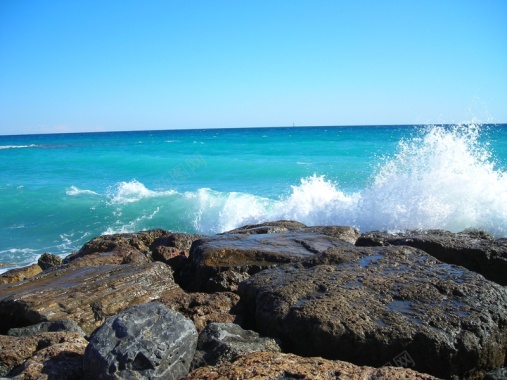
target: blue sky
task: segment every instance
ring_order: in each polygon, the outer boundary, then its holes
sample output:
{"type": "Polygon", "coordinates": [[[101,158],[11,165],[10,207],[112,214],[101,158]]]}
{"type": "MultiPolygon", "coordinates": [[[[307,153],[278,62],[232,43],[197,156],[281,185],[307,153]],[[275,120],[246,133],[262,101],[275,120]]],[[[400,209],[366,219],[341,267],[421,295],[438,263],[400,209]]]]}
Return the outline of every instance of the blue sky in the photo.
{"type": "Polygon", "coordinates": [[[72,1],[0,0],[0,134],[159,129],[320,125],[459,123],[476,119],[481,122],[507,123],[507,0],[337,1],[311,0],[205,1],[186,0],[176,1],[72,1]]]}

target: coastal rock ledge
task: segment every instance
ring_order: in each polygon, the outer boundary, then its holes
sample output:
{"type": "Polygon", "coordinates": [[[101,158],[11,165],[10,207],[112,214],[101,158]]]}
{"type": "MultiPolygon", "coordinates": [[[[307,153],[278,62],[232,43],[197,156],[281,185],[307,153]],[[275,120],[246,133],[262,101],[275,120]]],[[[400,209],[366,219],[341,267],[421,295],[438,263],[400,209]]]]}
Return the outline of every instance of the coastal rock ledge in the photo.
{"type": "Polygon", "coordinates": [[[61,262],[55,255],[44,254],[37,265],[0,274],[0,335],[0,355],[0,376],[15,379],[44,379],[83,380],[89,378],[249,379],[426,380],[435,379],[470,380],[505,379],[507,360],[507,292],[504,262],[507,257],[505,239],[494,239],[479,230],[455,234],[444,231],[416,231],[394,234],[375,232],[360,234],[356,228],[344,226],[306,226],[296,221],[277,221],[245,226],[213,237],[165,231],[161,229],[96,237],[61,262]]]}

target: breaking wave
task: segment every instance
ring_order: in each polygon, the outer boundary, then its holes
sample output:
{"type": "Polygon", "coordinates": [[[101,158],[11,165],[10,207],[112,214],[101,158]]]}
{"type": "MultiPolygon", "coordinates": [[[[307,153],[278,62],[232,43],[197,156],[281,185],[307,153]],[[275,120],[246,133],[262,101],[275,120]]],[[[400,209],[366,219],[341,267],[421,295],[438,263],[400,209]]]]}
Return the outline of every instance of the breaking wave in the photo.
{"type": "Polygon", "coordinates": [[[507,176],[505,172],[495,168],[495,163],[486,145],[479,143],[480,127],[473,125],[446,127],[435,126],[425,128],[417,135],[399,142],[397,152],[392,156],[380,158],[371,177],[370,185],[357,192],[347,192],[340,188],[339,182],[317,174],[300,180],[299,184],[293,185],[286,195],[274,199],[241,192],[220,192],[207,188],[181,193],[173,191],[151,191],[138,181],[121,182],[110,196],[109,203],[119,205],[153,198],[153,203],[151,208],[144,202],[142,213],[116,227],[109,227],[108,232],[130,232],[143,226],[142,222],[159,223],[157,227],[174,227],[187,232],[214,233],[226,231],[245,224],[282,219],[296,220],[309,225],[352,225],[363,231],[377,230],[444,229],[456,232],[469,228],[483,229],[497,237],[507,237],[507,176]]]}

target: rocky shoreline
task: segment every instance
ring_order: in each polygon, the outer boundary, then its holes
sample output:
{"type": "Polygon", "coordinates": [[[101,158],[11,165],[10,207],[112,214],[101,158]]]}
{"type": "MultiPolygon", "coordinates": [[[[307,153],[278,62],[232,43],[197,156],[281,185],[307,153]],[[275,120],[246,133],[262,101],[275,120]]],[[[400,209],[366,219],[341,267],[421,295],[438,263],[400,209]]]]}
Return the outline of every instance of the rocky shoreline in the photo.
{"type": "Polygon", "coordinates": [[[506,379],[507,373],[507,239],[495,239],[481,231],[465,231],[457,234],[439,230],[416,231],[394,234],[379,232],[360,233],[352,227],[338,226],[308,227],[295,221],[278,221],[246,226],[215,236],[192,235],[161,230],[102,236],[92,239],[79,250],[63,259],[51,254],[42,254],[38,264],[0,274],[0,377],[12,379],[418,379],[506,379]]]}

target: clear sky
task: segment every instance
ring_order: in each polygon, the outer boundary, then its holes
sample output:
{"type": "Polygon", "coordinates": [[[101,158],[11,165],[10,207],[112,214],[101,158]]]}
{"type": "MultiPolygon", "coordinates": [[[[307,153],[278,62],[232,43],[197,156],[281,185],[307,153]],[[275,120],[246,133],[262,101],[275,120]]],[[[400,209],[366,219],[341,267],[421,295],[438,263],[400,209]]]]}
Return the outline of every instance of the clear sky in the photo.
{"type": "Polygon", "coordinates": [[[0,0],[0,134],[159,129],[321,125],[458,123],[477,118],[480,122],[507,123],[507,0],[502,0],[370,0],[270,0],[240,1],[202,0],[161,1],[97,0],[76,1],[0,0]]]}

